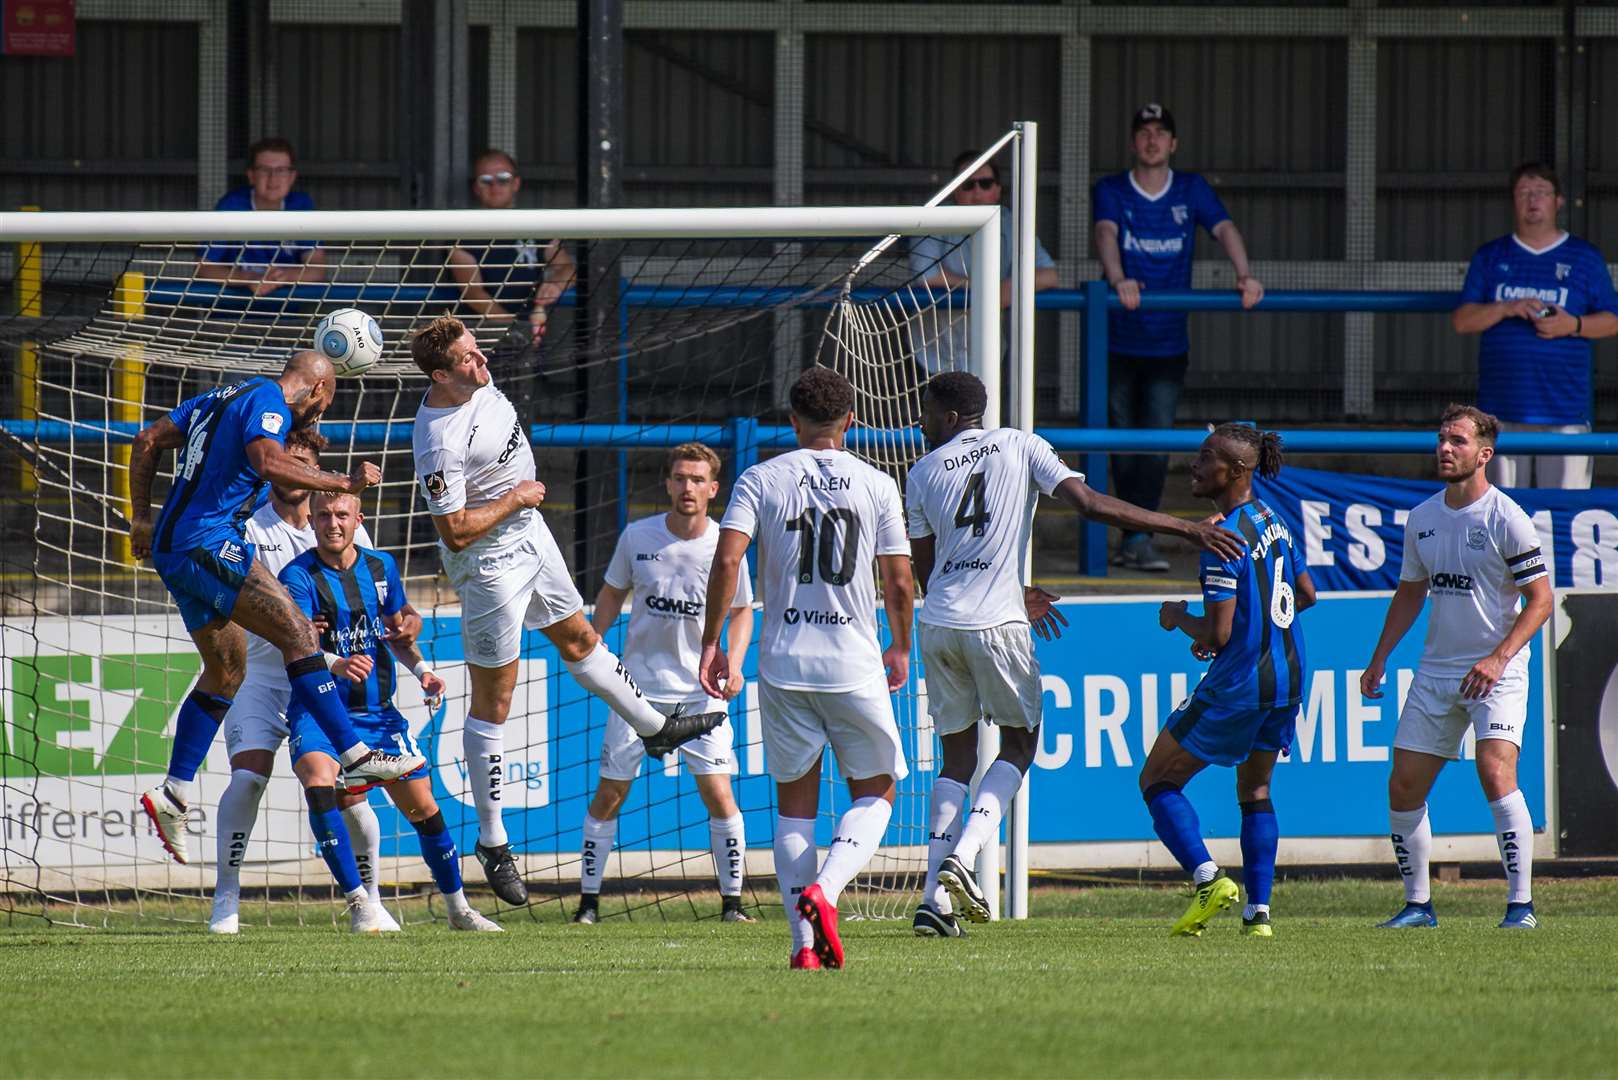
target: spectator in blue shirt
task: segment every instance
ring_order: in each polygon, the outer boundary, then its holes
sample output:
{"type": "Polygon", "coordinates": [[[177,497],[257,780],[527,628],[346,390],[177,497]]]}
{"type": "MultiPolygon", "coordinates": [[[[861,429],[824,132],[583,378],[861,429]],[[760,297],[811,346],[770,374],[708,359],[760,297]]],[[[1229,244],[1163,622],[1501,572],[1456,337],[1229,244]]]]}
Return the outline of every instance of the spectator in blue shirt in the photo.
{"type": "MultiPolygon", "coordinates": [[[[1472,258],[1452,324],[1459,334],[1481,334],[1478,371],[1478,407],[1501,418],[1501,429],[1574,433],[1590,431],[1592,340],[1618,335],[1618,297],[1604,259],[1594,246],[1558,228],[1557,214],[1564,204],[1555,170],[1541,163],[1526,163],[1513,171],[1510,182],[1515,230],[1480,247],[1472,258]]],[[[1588,489],[1593,479],[1590,456],[1496,456],[1487,465],[1488,479],[1497,486],[1588,489]]]]}
{"type": "MultiPolygon", "coordinates": [[[[972,240],[953,237],[925,236],[913,240],[908,257],[908,267],[927,289],[946,291],[960,288],[968,283],[972,240]]],[[[991,159],[960,183],[950,195],[956,206],[1000,206],[1001,260],[1000,307],[1008,307],[1011,299],[1013,248],[1013,224],[1009,208],[1002,205],[1003,191],[998,165],[991,159]]],[[[953,369],[964,370],[968,346],[966,311],[964,307],[947,311],[948,324],[930,340],[922,340],[917,344],[916,361],[930,375],[953,369]]],[[[1040,291],[1057,286],[1055,262],[1036,238],[1033,290],[1040,291]]],[[[954,176],[982,154],[980,150],[967,150],[955,156],[951,171],[954,176]]],[[[1010,346],[1002,323],[1002,350],[1010,346]]]]}
{"type": "MultiPolygon", "coordinates": [[[[1138,310],[1142,291],[1154,289],[1189,289],[1197,227],[1207,230],[1221,245],[1233,266],[1244,309],[1251,309],[1264,295],[1263,286],[1251,273],[1242,235],[1209,184],[1198,174],[1173,171],[1169,162],[1177,146],[1173,114],[1155,102],[1138,109],[1132,120],[1133,169],[1100,179],[1094,190],[1095,241],[1104,275],[1125,309],[1109,314],[1109,425],[1120,428],[1167,428],[1173,425],[1188,366],[1189,344],[1186,313],[1138,310]]],[[[1111,462],[1117,496],[1149,510],[1158,509],[1167,469],[1166,455],[1118,455],[1111,462]]],[[[1112,565],[1152,572],[1166,572],[1170,567],[1145,533],[1125,533],[1112,565]]]]}
{"type": "MultiPolygon", "coordinates": [[[[456,247],[448,258],[453,279],[462,287],[464,305],[468,312],[490,320],[515,323],[526,320],[530,342],[537,343],[544,333],[548,310],[575,279],[575,261],[560,241],[497,239],[482,242],[482,246],[456,247]]],[[[471,192],[478,208],[489,210],[514,209],[523,179],[512,155],[494,148],[482,151],[473,162],[471,192]]]]}
{"type": "MultiPolygon", "coordinates": [[[[325,254],[316,241],[283,239],[258,241],[220,241],[209,244],[201,253],[196,277],[249,288],[256,295],[263,295],[297,282],[319,282],[326,278],[325,254]]],[[[232,189],[219,199],[214,209],[224,211],[314,210],[313,200],[305,193],[292,191],[298,176],[293,148],[285,138],[271,136],[254,143],[248,150],[247,186],[232,189]]]]}

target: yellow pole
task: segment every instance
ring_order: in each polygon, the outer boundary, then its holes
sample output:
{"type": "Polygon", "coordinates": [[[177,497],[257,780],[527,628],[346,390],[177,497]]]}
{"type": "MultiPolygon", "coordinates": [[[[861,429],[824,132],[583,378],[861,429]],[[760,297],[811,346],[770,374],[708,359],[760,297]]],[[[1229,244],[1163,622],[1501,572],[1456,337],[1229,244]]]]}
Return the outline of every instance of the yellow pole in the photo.
{"type": "MultiPolygon", "coordinates": [[[[137,424],[142,420],[146,370],[143,345],[137,343],[129,346],[114,364],[110,420],[137,424]]],[[[114,314],[133,321],[145,317],[145,295],[144,274],[129,270],[120,275],[113,297],[114,314]]],[[[129,481],[130,444],[120,441],[113,444],[112,472],[109,478],[110,494],[116,499],[126,519],[131,513],[129,481]]],[[[132,565],[133,561],[127,531],[113,536],[110,553],[115,561],[132,565]]]]}
{"type": "MultiPolygon", "coordinates": [[[[42,317],[42,246],[36,241],[22,241],[18,244],[16,277],[14,281],[18,315],[25,317],[42,317]]],[[[32,422],[38,419],[39,397],[39,360],[37,343],[31,339],[22,341],[19,351],[17,375],[17,395],[19,419],[32,422]]],[[[37,489],[37,479],[32,465],[26,461],[21,464],[20,489],[23,493],[31,493],[37,489]]],[[[19,211],[36,212],[41,208],[37,206],[20,206],[19,211]]]]}

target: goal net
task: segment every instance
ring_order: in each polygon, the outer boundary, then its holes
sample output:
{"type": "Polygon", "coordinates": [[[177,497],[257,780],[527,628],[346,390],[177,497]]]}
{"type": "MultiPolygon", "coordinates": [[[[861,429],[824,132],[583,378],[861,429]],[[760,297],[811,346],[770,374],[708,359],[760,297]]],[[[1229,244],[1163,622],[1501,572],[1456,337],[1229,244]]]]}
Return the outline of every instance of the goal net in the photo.
{"type": "MultiPolygon", "coordinates": [[[[461,657],[458,602],[441,571],[434,528],[417,491],[411,454],[411,424],[426,381],[407,359],[409,332],[441,313],[462,316],[490,359],[495,381],[526,418],[547,499],[542,511],[589,603],[625,522],[667,509],[662,483],[667,448],[692,439],[712,444],[726,461],[715,518],[738,468],[792,445],[784,392],[805,364],[823,362],[848,374],[860,392],[854,449],[899,478],[923,448],[914,426],[926,371],[970,367],[960,294],[926,284],[933,271],[911,267],[903,242],[870,256],[872,237],[935,235],[951,251],[977,231],[979,249],[995,250],[999,231],[982,208],[837,208],[812,210],[423,212],[276,216],[216,214],[0,214],[0,276],[15,283],[19,313],[0,319],[0,347],[16,377],[1,391],[0,826],[0,911],[92,926],[126,918],[201,922],[216,871],[215,807],[231,773],[222,737],[208,754],[190,820],[191,866],[170,862],[138,809],[138,795],[164,775],[176,712],[201,663],[151,566],[131,559],[127,537],[129,447],[132,433],[208,387],[277,370],[331,309],[356,306],[376,317],[387,341],[382,363],[340,387],[321,424],[328,470],[376,461],[384,481],[364,495],[363,513],[376,545],[396,556],[411,601],[427,622],[419,645],[450,686],[444,707],[430,714],[413,679],[401,679],[397,700],[429,759],[435,793],[464,857],[478,830],[460,751],[469,689],[461,657]],[[319,243],[321,278],[256,290],[207,277],[205,250],[254,242],[276,252],[319,243]],[[471,304],[455,252],[485,255],[481,272],[496,307],[471,304]],[[525,304],[547,278],[562,288],[537,337],[525,304]],[[571,255],[572,271],[546,268],[558,249],[571,255]]],[[[534,897],[529,909],[505,916],[562,919],[574,907],[583,816],[594,788],[607,709],[573,683],[540,633],[527,632],[506,736],[505,823],[534,897]]],[[[622,810],[600,905],[603,916],[703,915],[718,911],[705,807],[674,756],[644,768],[622,810]]],[[[300,790],[280,754],[243,859],[243,923],[326,920],[339,911],[328,873],[314,855],[300,790]]],[[[923,875],[934,740],[915,683],[896,699],[910,767],[883,850],[842,906],[854,915],[887,916],[909,909],[923,875]]],[[[730,707],[736,742],[733,786],[747,829],[747,903],[778,913],[772,877],[773,786],[765,770],[751,655],[748,690],[730,707]]],[[[430,881],[407,821],[373,792],[384,835],[378,878],[404,918],[429,918],[430,881]]],[[[824,847],[847,796],[841,777],[827,769],[818,842],[824,847]]],[[[481,887],[482,872],[467,858],[468,886],[481,887]]],[[[171,459],[153,495],[161,503],[171,459]]],[[[620,648],[622,621],[606,638],[620,648]]]]}

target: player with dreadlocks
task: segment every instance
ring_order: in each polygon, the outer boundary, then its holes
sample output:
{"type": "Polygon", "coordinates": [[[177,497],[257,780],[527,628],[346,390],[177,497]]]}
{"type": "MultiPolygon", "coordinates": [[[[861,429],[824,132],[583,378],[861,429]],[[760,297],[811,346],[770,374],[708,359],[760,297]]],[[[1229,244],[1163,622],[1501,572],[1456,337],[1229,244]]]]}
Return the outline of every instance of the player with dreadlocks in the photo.
{"type": "Polygon", "coordinates": [[[1249,935],[1272,937],[1269,903],[1278,843],[1277,822],[1269,785],[1277,754],[1290,748],[1306,680],[1305,644],[1295,616],[1315,602],[1315,589],[1285,522],[1251,494],[1253,473],[1271,480],[1282,466],[1281,437],[1246,425],[1226,424],[1212,431],[1191,465],[1191,493],[1214,501],[1223,526],[1246,539],[1247,547],[1237,558],[1222,560],[1205,550],[1200,567],[1205,612],[1192,616],[1185,601],[1165,601],[1159,612],[1163,629],[1188,634],[1194,654],[1213,663],[1191,697],[1169,716],[1143,767],[1139,783],[1159,837],[1194,880],[1195,895],[1189,908],[1173,927],[1173,935],[1199,936],[1209,919],[1235,902],[1238,887],[1217,867],[1203,841],[1197,814],[1181,789],[1207,765],[1236,766],[1237,796],[1242,812],[1241,847],[1247,902],[1242,925],[1249,935]]]}

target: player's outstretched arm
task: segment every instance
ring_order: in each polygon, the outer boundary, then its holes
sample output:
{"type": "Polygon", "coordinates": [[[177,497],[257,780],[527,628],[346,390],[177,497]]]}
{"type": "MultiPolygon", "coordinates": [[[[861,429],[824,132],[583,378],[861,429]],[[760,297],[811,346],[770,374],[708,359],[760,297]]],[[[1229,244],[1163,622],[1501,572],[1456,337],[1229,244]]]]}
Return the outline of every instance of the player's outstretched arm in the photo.
{"type": "Polygon", "coordinates": [[[1525,602],[1504,639],[1491,653],[1477,662],[1462,680],[1461,691],[1465,698],[1479,699],[1488,695],[1501,676],[1507,664],[1539,631],[1551,614],[1554,602],[1549,576],[1543,576],[1519,588],[1525,602]]]}
{"type": "Polygon", "coordinates": [[[1428,587],[1427,580],[1401,580],[1390,603],[1382,630],[1370,661],[1361,675],[1360,686],[1362,695],[1369,699],[1379,699],[1383,696],[1380,688],[1383,678],[1387,659],[1419,615],[1425,603],[1428,587]]]}
{"type": "Polygon", "coordinates": [[[1074,475],[1063,481],[1053,494],[1066,502],[1087,518],[1128,531],[1145,532],[1176,536],[1187,540],[1225,560],[1237,559],[1245,550],[1245,543],[1239,536],[1218,526],[1199,521],[1188,521],[1145,509],[1094,490],[1074,475]]]}
{"type": "Polygon", "coordinates": [[[888,689],[897,692],[908,680],[908,664],[911,647],[911,624],[913,616],[915,591],[910,559],[908,555],[879,555],[878,563],[883,589],[883,601],[888,621],[890,645],[883,655],[883,662],[888,674],[888,689]]]}
{"type": "Polygon", "coordinates": [[[502,496],[483,505],[469,508],[464,507],[447,514],[432,515],[434,526],[446,547],[453,552],[462,551],[491,531],[494,527],[519,510],[537,508],[542,504],[546,494],[545,485],[538,481],[526,480],[520,482],[502,496]]]}
{"type": "Polygon", "coordinates": [[[152,534],[151,489],[162,452],[182,446],[186,435],[167,415],[139,432],[134,437],[128,472],[131,507],[130,526],[132,554],[138,559],[149,556],[152,534]]]}
{"type": "Polygon", "coordinates": [[[727,528],[721,530],[709,576],[704,615],[701,658],[699,662],[699,680],[705,692],[716,698],[724,697],[724,682],[729,678],[729,660],[720,644],[721,630],[735,594],[740,569],[750,538],[745,532],[727,528]]]}
{"type": "Polygon", "coordinates": [[[272,438],[262,437],[249,442],[245,448],[248,462],[263,480],[288,488],[332,492],[357,495],[381,481],[381,470],[371,462],[360,462],[349,475],[327,471],[311,465],[288,453],[281,443],[272,438]]]}

